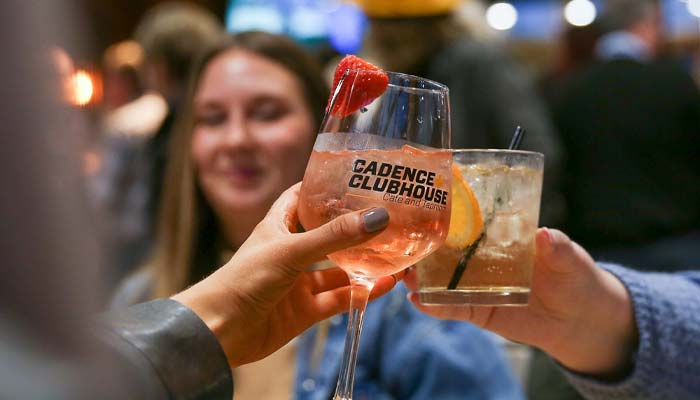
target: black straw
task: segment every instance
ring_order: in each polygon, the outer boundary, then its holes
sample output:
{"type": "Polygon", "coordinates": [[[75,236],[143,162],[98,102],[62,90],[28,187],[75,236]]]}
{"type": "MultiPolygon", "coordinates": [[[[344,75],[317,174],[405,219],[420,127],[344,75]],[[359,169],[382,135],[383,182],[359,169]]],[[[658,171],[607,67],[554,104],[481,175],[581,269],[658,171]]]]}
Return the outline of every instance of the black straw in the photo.
{"type": "MultiPolygon", "coordinates": [[[[475,252],[480,243],[482,242],[486,235],[486,229],[491,222],[493,215],[492,213],[484,222],[481,234],[478,237],[475,241],[466,248],[455,269],[447,288],[449,290],[455,290],[457,287],[463,275],[467,268],[469,261],[475,252]]],[[[517,126],[508,149],[511,150],[517,150],[519,149],[526,131],[522,126],[517,126]]]]}
{"type": "Polygon", "coordinates": [[[511,150],[517,150],[519,149],[524,136],[525,136],[526,130],[520,126],[517,126],[509,146],[508,149],[511,150]]]}

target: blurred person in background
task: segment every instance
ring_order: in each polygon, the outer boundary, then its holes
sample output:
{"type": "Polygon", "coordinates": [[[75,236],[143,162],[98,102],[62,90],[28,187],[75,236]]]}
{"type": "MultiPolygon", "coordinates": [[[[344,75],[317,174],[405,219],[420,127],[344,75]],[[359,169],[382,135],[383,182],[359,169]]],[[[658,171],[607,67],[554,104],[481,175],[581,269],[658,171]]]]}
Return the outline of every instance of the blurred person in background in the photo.
{"type": "Polygon", "coordinates": [[[563,214],[561,198],[557,187],[559,169],[562,158],[561,146],[545,106],[537,95],[532,77],[492,41],[485,40],[477,27],[482,23],[484,12],[463,12],[464,7],[481,7],[477,1],[447,0],[355,0],[369,16],[369,29],[362,51],[363,55],[388,70],[418,75],[449,86],[452,117],[452,148],[507,148],[517,126],[524,126],[528,132],[521,148],[545,153],[545,177],[541,220],[548,225],[559,221],[563,214]],[[476,22],[468,17],[478,15],[476,22]]]}
{"type": "Polygon", "coordinates": [[[120,140],[129,141],[135,146],[144,146],[148,137],[158,130],[167,112],[167,104],[161,95],[153,91],[145,92],[140,74],[143,67],[143,49],[138,43],[132,40],[127,40],[112,45],[105,50],[103,57],[104,94],[102,108],[104,113],[101,130],[109,135],[107,139],[107,150],[112,150],[112,146],[118,146],[120,140]]]}
{"type": "Polygon", "coordinates": [[[114,111],[107,119],[107,136],[103,159],[103,167],[96,181],[94,191],[97,201],[107,214],[113,252],[110,260],[114,265],[108,282],[116,282],[143,261],[152,248],[155,220],[157,216],[167,155],[167,145],[176,115],[185,92],[190,71],[197,53],[204,47],[216,41],[223,33],[223,27],[215,15],[195,4],[180,2],[164,2],[149,10],[139,23],[134,33],[134,39],[143,51],[143,59],[139,73],[144,90],[144,95],[114,111]]]}
{"type": "MultiPolygon", "coordinates": [[[[259,32],[236,34],[206,51],[193,73],[192,87],[173,135],[155,255],[144,268],[122,284],[114,300],[114,304],[126,304],[176,293],[207,275],[239,249],[282,191],[302,178],[329,95],[319,66],[287,37],[259,32]]],[[[394,398],[411,399],[520,399],[522,394],[499,349],[491,337],[481,334],[472,326],[440,322],[419,313],[406,301],[404,287],[398,286],[393,292],[369,306],[364,324],[367,337],[360,345],[354,392],[357,398],[388,399],[394,398]]],[[[299,340],[261,362],[234,369],[236,399],[329,399],[333,394],[341,362],[346,323],[341,319],[334,319],[306,332],[299,340]]]]}
{"type": "Polygon", "coordinates": [[[584,26],[567,25],[560,34],[555,50],[555,54],[551,65],[540,80],[539,85],[544,97],[550,108],[553,101],[559,96],[561,91],[566,85],[571,77],[580,70],[589,66],[595,59],[595,48],[597,41],[601,34],[599,20],[594,20],[591,24],[584,26]]]}
{"type": "MultiPolygon", "coordinates": [[[[308,263],[334,251],[371,239],[388,224],[388,213],[375,208],[372,218],[367,218],[367,210],[347,214],[318,229],[294,234],[299,185],[287,191],[232,259],[210,277],[173,297],[115,311],[96,320],[92,316],[98,308],[100,254],[94,216],[87,201],[80,163],[80,140],[85,137],[68,121],[73,110],[66,102],[69,93],[60,96],[61,79],[70,65],[51,48],[87,38],[71,2],[47,2],[41,7],[26,1],[4,1],[0,3],[0,52],[7,58],[0,65],[0,115],[3,121],[0,139],[0,180],[4,192],[0,199],[0,218],[2,222],[0,278],[0,399],[107,399],[154,400],[179,398],[231,400],[233,392],[230,368],[265,357],[316,321],[348,309],[350,300],[349,281],[336,270],[304,272],[308,263]]],[[[385,277],[376,285],[374,295],[380,295],[395,285],[395,278],[385,277]]]]}
{"type": "Polygon", "coordinates": [[[577,241],[589,250],[596,259],[618,262],[644,269],[669,270],[700,267],[700,154],[697,143],[700,133],[700,92],[689,74],[674,61],[658,57],[659,46],[663,40],[663,30],[658,2],[651,0],[611,0],[599,20],[604,33],[595,46],[596,63],[574,75],[554,104],[555,119],[566,146],[568,157],[565,192],[568,208],[565,230],[577,241]]]}
{"type": "MultiPolygon", "coordinates": [[[[130,40],[125,40],[109,46],[104,52],[102,64],[103,76],[103,93],[102,106],[107,113],[135,100],[143,94],[143,90],[140,77],[138,76],[143,62],[143,51],[140,45],[134,41],[130,40]]],[[[108,131],[119,130],[120,128],[116,127],[107,129],[108,131]]]]}

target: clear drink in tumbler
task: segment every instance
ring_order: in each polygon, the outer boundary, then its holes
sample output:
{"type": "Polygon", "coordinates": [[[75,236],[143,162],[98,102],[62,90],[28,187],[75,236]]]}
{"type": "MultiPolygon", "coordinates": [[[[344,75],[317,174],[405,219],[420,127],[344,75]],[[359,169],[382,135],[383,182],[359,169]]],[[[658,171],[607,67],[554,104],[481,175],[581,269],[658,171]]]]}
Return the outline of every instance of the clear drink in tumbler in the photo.
{"type": "Polygon", "coordinates": [[[535,249],[534,239],[538,223],[543,173],[544,156],[540,153],[504,150],[454,150],[453,155],[453,203],[450,231],[445,244],[433,254],[417,263],[420,299],[423,304],[522,305],[528,302],[535,249]],[[460,190],[455,190],[455,185],[463,185],[460,190]]]}

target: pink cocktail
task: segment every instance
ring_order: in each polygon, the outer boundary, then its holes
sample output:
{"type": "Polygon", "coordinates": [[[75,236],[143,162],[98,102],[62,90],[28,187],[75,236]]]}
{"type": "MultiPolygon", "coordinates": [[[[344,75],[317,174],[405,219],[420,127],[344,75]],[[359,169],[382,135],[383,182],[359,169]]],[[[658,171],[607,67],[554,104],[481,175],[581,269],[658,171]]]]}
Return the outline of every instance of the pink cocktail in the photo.
{"type": "MultiPolygon", "coordinates": [[[[300,220],[305,229],[315,228],[342,214],[352,211],[380,206],[386,208],[390,215],[389,226],[379,235],[366,243],[328,255],[330,260],[353,275],[376,278],[401,271],[437,248],[444,240],[448,229],[450,204],[449,189],[450,153],[445,151],[424,151],[405,144],[400,149],[388,150],[363,150],[313,151],[303,182],[299,207],[300,220]]],[[[323,144],[325,138],[319,138],[318,143],[323,144]]]]}

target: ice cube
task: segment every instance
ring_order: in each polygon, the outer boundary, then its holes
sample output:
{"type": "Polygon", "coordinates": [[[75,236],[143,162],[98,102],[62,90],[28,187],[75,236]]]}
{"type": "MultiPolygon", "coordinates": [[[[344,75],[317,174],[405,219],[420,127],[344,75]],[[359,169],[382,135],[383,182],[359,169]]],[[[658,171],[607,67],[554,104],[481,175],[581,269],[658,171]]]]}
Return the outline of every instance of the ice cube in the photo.
{"type": "Polygon", "coordinates": [[[513,243],[517,242],[524,230],[525,224],[518,214],[506,213],[496,213],[488,228],[487,235],[489,243],[505,247],[511,246],[513,243]]]}

